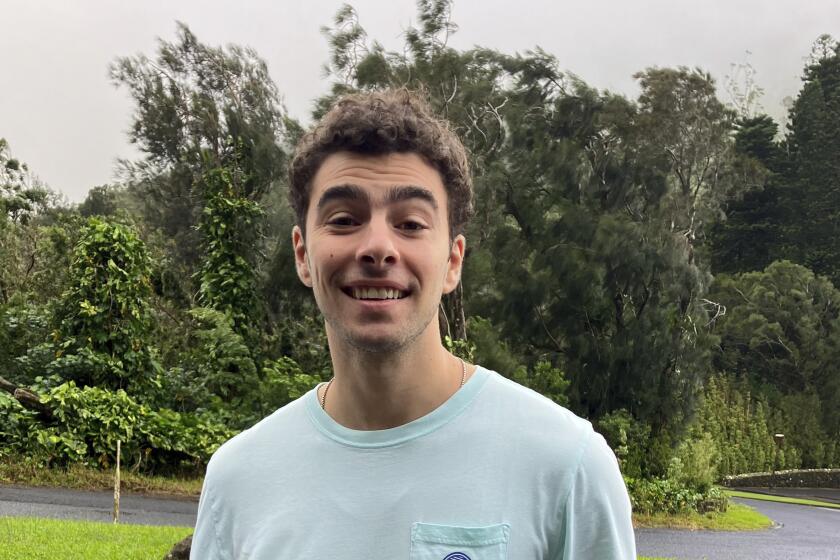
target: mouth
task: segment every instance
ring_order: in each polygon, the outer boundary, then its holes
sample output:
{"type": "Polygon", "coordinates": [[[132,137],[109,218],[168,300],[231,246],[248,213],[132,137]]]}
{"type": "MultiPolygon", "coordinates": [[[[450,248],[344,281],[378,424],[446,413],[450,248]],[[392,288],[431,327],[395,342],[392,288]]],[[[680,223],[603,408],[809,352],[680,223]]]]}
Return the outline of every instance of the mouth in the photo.
{"type": "Polygon", "coordinates": [[[392,288],[371,287],[359,286],[341,288],[343,292],[350,297],[356,300],[369,301],[386,301],[403,299],[409,296],[411,292],[392,288]]]}

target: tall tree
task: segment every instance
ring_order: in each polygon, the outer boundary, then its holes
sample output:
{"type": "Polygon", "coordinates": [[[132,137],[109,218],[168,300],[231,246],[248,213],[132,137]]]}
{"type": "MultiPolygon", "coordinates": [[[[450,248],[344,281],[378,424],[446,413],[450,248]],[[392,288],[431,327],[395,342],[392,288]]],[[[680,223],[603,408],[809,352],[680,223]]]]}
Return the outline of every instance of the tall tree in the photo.
{"type": "Polygon", "coordinates": [[[757,186],[742,193],[727,202],[724,207],[725,219],[714,224],[711,231],[709,252],[712,269],[717,273],[735,273],[762,270],[775,260],[784,258],[795,259],[797,249],[792,242],[793,234],[793,193],[786,183],[787,155],[777,138],[778,126],[768,114],[739,119],[735,139],[735,149],[744,159],[745,165],[753,165],[757,186]]]}
{"type": "Polygon", "coordinates": [[[708,227],[718,219],[723,203],[743,187],[735,172],[735,153],[731,136],[735,123],[735,113],[725,107],[716,95],[715,83],[709,74],[700,70],[681,67],[677,69],[650,68],[635,75],[642,89],[639,99],[639,135],[634,139],[653,164],[667,170],[667,190],[660,206],[664,219],[672,231],[683,235],[692,248],[704,240],[708,227]]]}
{"type": "Polygon", "coordinates": [[[820,274],[825,274],[836,284],[840,284],[840,249],[836,241],[840,236],[840,135],[837,130],[837,124],[840,120],[840,44],[829,36],[822,36],[817,40],[803,78],[804,84],[790,111],[790,121],[787,142],[791,160],[789,186],[796,190],[794,219],[799,227],[794,241],[801,251],[798,261],[820,274]]]}
{"type": "MultiPolygon", "coordinates": [[[[202,240],[196,227],[209,200],[217,191],[207,184],[208,170],[236,166],[242,174],[241,197],[259,203],[284,175],[285,154],[282,146],[286,120],[276,87],[269,76],[266,64],[253,50],[237,46],[211,47],[200,42],[186,25],[179,23],[175,42],[160,41],[156,57],[152,59],[142,55],[117,59],[109,69],[114,84],[126,87],[136,104],[129,137],[145,156],[139,162],[123,162],[137,197],[144,202],[146,219],[176,240],[175,260],[182,268],[186,279],[199,267],[202,240]]],[[[251,261],[258,256],[253,244],[243,256],[251,261]]]]}

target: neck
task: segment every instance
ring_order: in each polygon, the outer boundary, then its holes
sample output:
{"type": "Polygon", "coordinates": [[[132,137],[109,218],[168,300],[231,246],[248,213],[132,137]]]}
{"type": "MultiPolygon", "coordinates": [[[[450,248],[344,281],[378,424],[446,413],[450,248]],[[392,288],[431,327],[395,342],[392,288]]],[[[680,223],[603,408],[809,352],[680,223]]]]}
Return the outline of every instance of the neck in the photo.
{"type": "MultiPolygon", "coordinates": [[[[346,427],[359,430],[380,430],[400,426],[423,416],[440,406],[461,387],[463,368],[461,360],[448,352],[440,342],[439,336],[422,336],[406,347],[394,352],[375,353],[360,350],[341,340],[327,329],[334,372],[334,377],[327,394],[325,410],[336,421],[346,427]]],[[[318,391],[319,400],[323,397],[325,386],[318,391]]],[[[467,366],[467,378],[474,368],[467,366]]]]}

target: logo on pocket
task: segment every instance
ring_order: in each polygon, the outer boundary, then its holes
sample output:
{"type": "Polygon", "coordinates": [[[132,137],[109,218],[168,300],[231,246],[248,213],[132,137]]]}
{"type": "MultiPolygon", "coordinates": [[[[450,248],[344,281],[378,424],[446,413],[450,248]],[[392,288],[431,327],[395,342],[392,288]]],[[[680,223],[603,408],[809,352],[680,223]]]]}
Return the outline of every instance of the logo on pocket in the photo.
{"type": "Polygon", "coordinates": [[[461,552],[455,552],[447,555],[443,560],[471,560],[469,556],[461,552]]]}

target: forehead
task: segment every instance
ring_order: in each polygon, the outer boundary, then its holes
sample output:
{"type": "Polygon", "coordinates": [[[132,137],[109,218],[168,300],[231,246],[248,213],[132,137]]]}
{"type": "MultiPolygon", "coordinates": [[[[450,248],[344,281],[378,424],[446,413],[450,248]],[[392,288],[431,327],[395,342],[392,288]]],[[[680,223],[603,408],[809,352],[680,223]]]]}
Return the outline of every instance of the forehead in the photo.
{"type": "Polygon", "coordinates": [[[382,196],[392,187],[409,186],[420,187],[430,191],[435,198],[440,208],[446,208],[446,192],[440,173],[421,156],[415,153],[393,153],[375,156],[348,152],[338,152],[330,155],[324,160],[313,178],[310,196],[310,208],[316,206],[321,195],[330,187],[349,185],[356,186],[369,191],[372,200],[382,196]]]}

